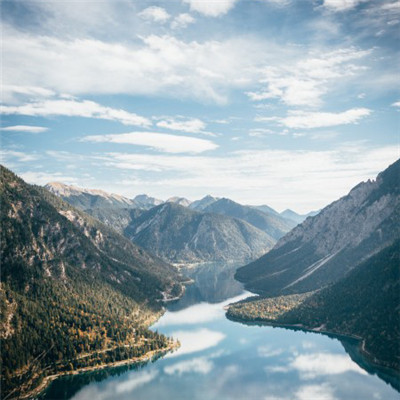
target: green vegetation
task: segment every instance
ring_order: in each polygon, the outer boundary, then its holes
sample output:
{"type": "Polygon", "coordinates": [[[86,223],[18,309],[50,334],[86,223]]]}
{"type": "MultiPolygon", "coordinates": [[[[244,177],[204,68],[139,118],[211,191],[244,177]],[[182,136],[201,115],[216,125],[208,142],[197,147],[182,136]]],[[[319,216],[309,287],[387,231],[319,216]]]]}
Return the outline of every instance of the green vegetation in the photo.
{"type": "Polygon", "coordinates": [[[234,304],[230,306],[227,312],[227,317],[244,321],[261,321],[270,322],[277,321],[282,315],[298,306],[307,298],[313,294],[313,292],[300,294],[258,299],[254,300],[245,300],[234,304]]]}
{"type": "Polygon", "coordinates": [[[228,316],[246,321],[263,321],[272,323],[296,326],[300,325],[306,328],[362,338],[361,351],[373,362],[396,370],[400,368],[400,243],[398,239],[393,245],[382,250],[350,272],[344,279],[310,296],[292,295],[258,300],[232,305],[228,311],[228,316]]]}
{"type": "Polygon", "coordinates": [[[46,376],[73,370],[139,357],[152,350],[163,350],[171,346],[170,339],[146,329],[162,312],[161,304],[162,292],[174,297],[182,293],[181,278],[173,267],[148,254],[125,238],[82,212],[77,210],[42,188],[29,185],[1,166],[0,196],[1,206],[1,252],[2,268],[0,297],[1,319],[0,334],[1,340],[2,396],[11,398],[37,387],[46,376]]]}

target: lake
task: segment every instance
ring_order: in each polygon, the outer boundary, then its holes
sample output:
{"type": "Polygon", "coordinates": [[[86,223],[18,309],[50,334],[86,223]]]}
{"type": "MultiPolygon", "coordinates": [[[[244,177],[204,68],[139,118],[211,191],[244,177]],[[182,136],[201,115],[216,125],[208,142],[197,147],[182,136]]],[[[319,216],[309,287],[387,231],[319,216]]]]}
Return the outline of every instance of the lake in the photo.
{"type": "Polygon", "coordinates": [[[375,369],[357,354],[357,342],[329,337],[325,335],[266,326],[246,325],[227,320],[223,306],[251,295],[233,277],[237,264],[215,264],[207,263],[184,272],[195,281],[187,289],[182,299],[168,306],[168,310],[152,328],[181,341],[181,347],[176,351],[154,361],[138,365],[63,377],[53,382],[44,394],[45,399],[103,400],[162,399],[218,400],[231,399],[294,400],[335,399],[361,400],[374,399],[390,400],[400,398],[398,390],[399,380],[382,370],[375,369]]]}

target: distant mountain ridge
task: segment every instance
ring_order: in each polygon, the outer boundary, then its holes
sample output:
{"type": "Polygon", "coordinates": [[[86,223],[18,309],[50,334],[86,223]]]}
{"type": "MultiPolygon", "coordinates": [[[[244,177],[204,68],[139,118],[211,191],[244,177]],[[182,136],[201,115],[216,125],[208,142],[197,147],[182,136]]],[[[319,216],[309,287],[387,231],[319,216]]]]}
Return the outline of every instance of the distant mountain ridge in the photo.
{"type": "Polygon", "coordinates": [[[261,258],[237,271],[236,277],[245,284],[248,289],[271,295],[297,293],[318,289],[339,280],[350,270],[382,249],[392,244],[395,239],[400,237],[400,159],[378,175],[375,181],[361,183],[352,189],[349,194],[327,206],[316,216],[308,218],[277,242],[273,249],[261,258]]]}
{"type": "Polygon", "coordinates": [[[145,195],[140,195],[129,201],[110,203],[109,199],[111,195],[100,191],[90,191],[85,189],[75,190],[65,184],[63,190],[53,190],[66,201],[70,202],[117,231],[167,261],[178,263],[191,262],[236,260],[247,261],[253,260],[272,247],[276,240],[296,224],[281,217],[276,212],[268,215],[250,206],[243,206],[228,199],[218,199],[209,195],[193,203],[183,197],[172,197],[165,202],[145,195]],[[157,225],[155,218],[158,213],[168,220],[170,225],[161,230],[157,225]],[[149,227],[146,231],[151,231],[154,237],[143,238],[145,232],[137,233],[138,225],[149,227]],[[178,231],[174,231],[173,227],[188,233],[185,237],[178,231]],[[177,207],[159,207],[163,205],[177,205],[177,207]],[[99,196],[95,201],[87,196],[99,196]],[[198,213],[205,213],[205,217],[199,217],[198,213]],[[104,198],[100,197],[104,193],[104,198]]]}
{"type": "Polygon", "coordinates": [[[137,206],[139,208],[146,209],[146,210],[164,203],[164,201],[147,195],[145,194],[140,194],[142,195],[137,195],[133,200],[137,206]]]}
{"type": "Polygon", "coordinates": [[[299,214],[292,210],[288,209],[287,209],[282,212],[279,214],[283,217],[293,221],[297,223],[297,224],[301,223],[307,218],[310,216],[314,216],[318,214],[319,211],[312,211],[306,214],[299,214]]]}
{"type": "Polygon", "coordinates": [[[101,190],[89,189],[85,189],[70,185],[66,185],[59,182],[51,182],[43,186],[48,190],[54,194],[68,201],[72,205],[81,209],[112,207],[115,208],[130,208],[137,207],[137,203],[133,200],[127,198],[116,194],[111,194],[101,190]]]}
{"type": "Polygon", "coordinates": [[[206,196],[199,200],[193,201],[188,207],[196,211],[203,211],[206,207],[215,202],[219,200],[219,198],[211,196],[212,195],[206,195],[206,196]]]}
{"type": "Polygon", "coordinates": [[[295,223],[280,216],[274,213],[270,213],[268,214],[250,206],[244,206],[231,200],[226,198],[222,198],[212,203],[203,209],[203,212],[207,212],[221,214],[244,220],[257,228],[263,231],[272,237],[277,240],[295,226],[295,223]]]}
{"type": "Polygon", "coordinates": [[[147,211],[131,221],[124,234],[134,242],[147,249],[163,259],[176,263],[189,263],[205,261],[247,260],[255,258],[273,246],[275,240],[265,233],[244,221],[226,216],[207,213],[200,213],[174,203],[165,203],[147,211]]]}

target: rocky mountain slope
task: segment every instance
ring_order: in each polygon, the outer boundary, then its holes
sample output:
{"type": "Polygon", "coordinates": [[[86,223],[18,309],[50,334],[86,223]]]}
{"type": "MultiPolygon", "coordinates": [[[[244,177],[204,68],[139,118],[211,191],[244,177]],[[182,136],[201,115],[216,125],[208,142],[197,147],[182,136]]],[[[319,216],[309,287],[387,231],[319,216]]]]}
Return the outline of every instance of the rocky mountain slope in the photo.
{"type": "Polygon", "coordinates": [[[175,196],[173,197],[171,197],[165,201],[177,204],[185,207],[189,207],[192,202],[189,200],[183,197],[179,197],[175,196]]]}
{"type": "Polygon", "coordinates": [[[241,220],[221,215],[197,212],[173,203],[165,203],[142,214],[131,222],[125,231],[125,235],[133,241],[163,259],[176,263],[210,261],[239,260],[253,259],[273,246],[275,240],[264,232],[241,220]]]}
{"type": "Polygon", "coordinates": [[[273,213],[268,214],[250,206],[245,206],[226,198],[222,198],[203,209],[204,212],[214,213],[228,216],[241,219],[261,230],[265,232],[276,240],[280,238],[292,228],[296,225],[293,222],[273,213]]]}
{"type": "Polygon", "coordinates": [[[137,195],[133,200],[137,207],[143,209],[147,210],[155,206],[157,206],[163,203],[164,203],[164,201],[147,195],[145,194],[140,194],[142,195],[137,195]]]}
{"type": "Polygon", "coordinates": [[[45,188],[54,194],[63,199],[75,207],[82,209],[82,210],[96,208],[133,208],[138,206],[135,201],[116,194],[112,194],[99,190],[85,189],[70,185],[66,185],[59,182],[51,182],[45,185],[45,188]]]}
{"type": "Polygon", "coordinates": [[[168,339],[145,329],[160,313],[161,306],[159,301],[167,295],[174,297],[182,292],[181,277],[173,267],[151,255],[111,229],[68,204],[45,189],[27,184],[1,165],[0,172],[1,229],[1,288],[0,292],[1,320],[1,335],[2,394],[17,389],[24,391],[37,384],[48,374],[134,357],[152,349],[163,348],[168,345],[168,339]]]}
{"type": "Polygon", "coordinates": [[[188,207],[196,211],[203,211],[206,207],[220,199],[209,195],[208,195],[199,200],[193,201],[188,207]]]}
{"type": "Polygon", "coordinates": [[[319,289],[340,279],[353,268],[389,245],[400,236],[400,159],[377,176],[376,180],[361,183],[351,190],[349,194],[326,207],[316,216],[308,218],[280,240],[270,252],[254,262],[238,270],[236,277],[245,284],[248,289],[269,295],[299,293],[319,289]]]}

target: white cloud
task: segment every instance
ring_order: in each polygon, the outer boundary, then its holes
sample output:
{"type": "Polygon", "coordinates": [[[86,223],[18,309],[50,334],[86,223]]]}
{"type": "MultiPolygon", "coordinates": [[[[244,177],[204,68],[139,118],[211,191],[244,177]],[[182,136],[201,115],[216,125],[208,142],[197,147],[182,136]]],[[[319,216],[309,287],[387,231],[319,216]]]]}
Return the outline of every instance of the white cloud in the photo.
{"type": "Polygon", "coordinates": [[[346,355],[325,353],[313,353],[311,354],[305,354],[299,355],[291,362],[290,366],[301,373],[302,377],[306,379],[313,379],[319,376],[332,375],[340,374],[351,371],[364,375],[368,374],[346,355]]]}
{"type": "Polygon", "coordinates": [[[337,113],[323,112],[290,111],[288,116],[279,119],[279,123],[287,127],[287,128],[302,129],[322,128],[343,125],[358,123],[362,118],[371,114],[371,110],[364,108],[356,108],[337,113]]]}
{"type": "Polygon", "coordinates": [[[96,135],[86,136],[81,139],[82,141],[98,143],[108,143],[127,144],[140,146],[144,146],[155,149],[159,151],[170,153],[200,153],[218,148],[218,145],[209,140],[202,139],[185,136],[180,136],[160,133],[148,132],[141,132],[133,132],[121,134],[96,135]]]}
{"type": "Polygon", "coordinates": [[[361,3],[369,0],[324,0],[323,6],[330,10],[335,12],[346,11],[356,7],[357,6],[361,3]]]}
{"type": "Polygon", "coordinates": [[[195,118],[191,119],[186,119],[178,118],[180,119],[171,118],[167,118],[160,121],[156,124],[159,127],[168,129],[172,130],[181,131],[189,133],[201,133],[205,129],[206,125],[204,122],[199,119],[195,118]]]}
{"type": "Polygon", "coordinates": [[[142,19],[149,21],[164,23],[170,19],[170,16],[167,11],[163,8],[155,6],[152,6],[145,9],[138,14],[142,19]]]}
{"type": "Polygon", "coordinates": [[[18,162],[29,162],[37,160],[40,158],[37,154],[29,154],[22,152],[13,150],[3,149],[1,150],[0,151],[0,159],[2,163],[9,162],[17,161],[18,162]]]}
{"type": "Polygon", "coordinates": [[[172,332],[170,336],[176,338],[180,341],[181,345],[177,351],[173,353],[169,353],[165,356],[168,358],[174,358],[185,354],[189,354],[201,351],[210,348],[217,346],[221,341],[225,339],[226,335],[218,331],[214,331],[204,328],[196,330],[192,331],[187,331],[185,330],[172,332]]]}
{"type": "Polygon", "coordinates": [[[216,0],[212,1],[208,0],[182,0],[186,3],[190,5],[190,9],[197,12],[209,17],[217,17],[226,14],[229,10],[233,8],[237,0],[216,0]]]}
{"type": "Polygon", "coordinates": [[[33,126],[19,125],[15,125],[17,126],[9,126],[0,128],[0,130],[10,132],[20,132],[37,133],[41,133],[47,131],[48,129],[47,127],[33,126]]]}
{"type": "Polygon", "coordinates": [[[264,137],[267,135],[279,135],[284,136],[288,134],[287,130],[280,131],[276,131],[268,129],[262,128],[255,128],[248,131],[248,135],[252,137],[264,137]]]}
{"type": "Polygon", "coordinates": [[[169,375],[177,374],[180,376],[185,373],[197,373],[205,375],[209,373],[213,369],[214,365],[212,361],[205,357],[200,357],[188,360],[187,360],[170,365],[164,368],[164,372],[169,375]]]}
{"type": "Polygon", "coordinates": [[[319,385],[315,384],[316,385],[309,385],[303,386],[298,389],[295,394],[295,399],[298,400],[333,400],[338,399],[334,395],[333,389],[327,384],[324,383],[319,385]]]}
{"type": "MultiPolygon", "coordinates": [[[[266,58],[264,43],[249,37],[228,39],[224,41],[212,40],[202,42],[196,41],[184,41],[168,35],[160,36],[141,36],[133,43],[114,43],[91,39],[62,39],[46,36],[33,36],[6,28],[3,31],[3,84],[10,86],[19,85],[23,87],[33,86],[47,88],[58,93],[69,93],[73,95],[103,94],[158,95],[182,98],[194,98],[221,103],[226,103],[232,89],[243,89],[260,77],[258,69],[266,58]],[[29,63],[20,62],[28,59],[29,63]]],[[[277,52],[277,46],[269,44],[269,56],[273,50],[277,52]]]]}
{"type": "Polygon", "coordinates": [[[396,101],[398,102],[395,102],[391,105],[394,107],[400,108],[400,101],[396,101]]]}
{"type": "Polygon", "coordinates": [[[186,13],[182,13],[175,17],[174,19],[171,23],[171,28],[174,29],[183,29],[187,27],[189,25],[195,22],[195,18],[190,15],[191,14],[186,13]]]}
{"type": "Polygon", "coordinates": [[[53,90],[47,89],[40,87],[30,86],[10,85],[6,84],[2,86],[2,98],[3,102],[8,103],[12,103],[17,102],[19,98],[28,98],[28,99],[32,98],[36,99],[42,97],[51,97],[56,94],[53,90]]]}
{"type": "Polygon", "coordinates": [[[95,102],[86,100],[80,101],[73,99],[58,99],[56,100],[47,100],[16,106],[9,106],[5,105],[1,107],[0,113],[7,114],[22,115],[48,117],[49,116],[58,116],[81,117],[92,118],[117,121],[125,125],[130,125],[146,127],[150,126],[151,122],[149,119],[127,111],[103,106],[95,102]]]}
{"type": "MultiPolygon", "coordinates": [[[[360,182],[374,177],[399,157],[398,145],[375,147],[370,147],[365,143],[343,143],[343,145],[320,151],[264,149],[237,152],[220,156],[190,156],[110,153],[103,158],[108,168],[124,171],[152,170],[160,172],[152,175],[151,182],[146,179],[138,179],[135,183],[136,191],[149,192],[156,197],[165,198],[174,195],[185,195],[197,199],[208,193],[221,197],[228,197],[245,204],[268,204],[279,211],[289,207],[299,212],[306,212],[320,208],[344,195],[354,186],[360,182]]],[[[125,181],[118,187],[113,187],[113,191],[129,197],[135,194],[135,190],[128,190],[129,185],[125,181]]]]}
{"type": "Polygon", "coordinates": [[[260,82],[267,85],[260,91],[246,93],[252,101],[259,101],[271,99],[279,99],[284,103],[290,106],[301,106],[316,107],[322,105],[322,97],[330,90],[333,82],[336,86],[339,81],[353,76],[357,73],[364,70],[364,67],[351,63],[369,55],[371,51],[359,50],[355,48],[348,48],[322,53],[310,54],[307,58],[284,63],[278,66],[269,66],[263,70],[264,77],[260,82]]]}

